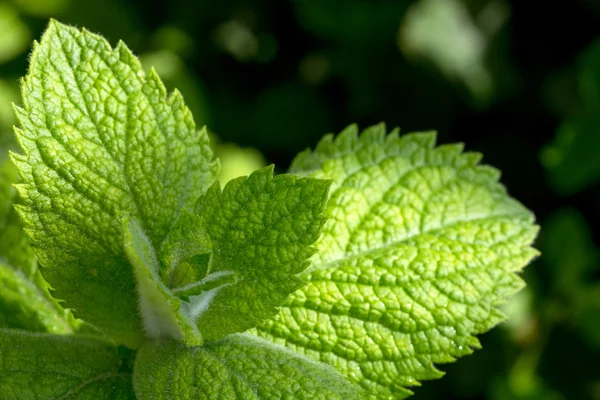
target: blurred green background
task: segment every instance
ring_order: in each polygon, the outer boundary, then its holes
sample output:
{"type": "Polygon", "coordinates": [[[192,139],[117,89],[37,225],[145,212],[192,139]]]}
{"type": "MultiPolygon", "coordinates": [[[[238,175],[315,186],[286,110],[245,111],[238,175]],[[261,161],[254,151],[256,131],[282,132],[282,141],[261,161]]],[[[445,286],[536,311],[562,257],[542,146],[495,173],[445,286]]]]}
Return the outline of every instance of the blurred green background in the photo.
{"type": "Polygon", "coordinates": [[[558,2],[491,0],[344,0],[251,0],[213,1],[173,0],[167,2],[132,0],[0,0],[0,164],[6,160],[5,150],[14,146],[11,130],[14,121],[10,102],[19,102],[18,79],[25,74],[32,40],[39,37],[50,17],[103,34],[114,44],[122,38],[149,69],[153,65],[170,88],[179,87],[200,125],[207,124],[214,137],[216,151],[223,161],[223,181],[273,162],[283,172],[296,152],[315,144],[320,137],[356,121],[363,127],[382,121],[407,131],[437,129],[440,143],[463,141],[468,149],[485,153],[485,162],[500,168],[510,193],[535,211],[542,229],[537,245],[544,255],[523,273],[529,287],[503,307],[512,319],[481,338],[484,350],[442,368],[448,376],[417,388],[415,399],[600,399],[600,0],[577,0],[558,2]]]}

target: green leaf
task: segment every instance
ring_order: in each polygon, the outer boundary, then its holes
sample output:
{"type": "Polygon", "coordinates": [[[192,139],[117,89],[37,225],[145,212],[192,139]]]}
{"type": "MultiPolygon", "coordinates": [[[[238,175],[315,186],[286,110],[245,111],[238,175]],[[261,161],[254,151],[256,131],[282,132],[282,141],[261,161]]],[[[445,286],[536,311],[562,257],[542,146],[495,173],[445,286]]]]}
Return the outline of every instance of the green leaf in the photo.
{"type": "Polygon", "coordinates": [[[12,184],[18,180],[18,173],[16,169],[9,160],[5,160],[0,154],[0,230],[4,229],[7,225],[7,220],[11,211],[14,200],[16,194],[12,184]]]}
{"type": "Polygon", "coordinates": [[[343,376],[332,368],[264,340],[245,334],[235,334],[222,341],[211,344],[205,347],[186,347],[175,342],[149,343],[142,347],[138,353],[134,370],[134,386],[136,394],[140,400],[159,398],[211,400],[272,400],[280,399],[341,400],[358,400],[364,398],[359,388],[345,380],[343,376]]]}
{"type": "Polygon", "coordinates": [[[0,260],[0,328],[16,328],[40,332],[63,333],[72,333],[73,331],[68,313],[55,304],[48,294],[47,289],[42,282],[36,283],[29,278],[21,271],[5,263],[0,260]]]}
{"type": "Polygon", "coordinates": [[[23,108],[15,108],[21,128],[15,131],[25,155],[12,154],[24,181],[18,188],[24,203],[19,210],[32,243],[40,259],[42,273],[55,290],[54,295],[75,310],[75,315],[88,321],[121,342],[135,347],[141,337],[141,326],[136,303],[133,272],[124,254],[122,224],[118,215],[129,214],[138,221],[154,248],[159,248],[183,208],[189,207],[216,177],[218,164],[210,161],[212,156],[205,131],[198,133],[191,115],[178,91],[167,97],[164,86],[154,71],[144,74],[138,61],[121,41],[113,50],[102,37],[52,21],[39,44],[35,44],[29,72],[22,83],[23,108]]]}
{"type": "Polygon", "coordinates": [[[271,167],[231,182],[222,192],[217,182],[197,201],[195,214],[183,211],[162,246],[160,261],[149,238],[134,218],[124,217],[126,253],[135,273],[144,328],[149,337],[183,340],[189,345],[201,345],[205,340],[214,341],[233,333],[246,330],[275,315],[278,309],[291,293],[303,284],[295,275],[308,266],[308,258],[315,252],[311,245],[317,238],[323,222],[322,215],[330,182],[287,175],[274,177],[271,167]]]}
{"type": "Polygon", "coordinates": [[[0,260],[3,260],[21,271],[29,278],[33,278],[38,275],[37,260],[17,215],[14,209],[11,209],[5,221],[5,226],[0,229],[0,260]]]}
{"type": "Polygon", "coordinates": [[[306,151],[294,160],[291,172],[318,178],[333,179],[326,215],[328,219],[309,268],[299,275],[309,284],[294,293],[278,315],[252,332],[330,365],[381,399],[404,398],[412,393],[407,387],[417,385],[419,380],[438,378],[443,374],[435,368],[434,363],[447,363],[472,352],[480,344],[474,335],[485,332],[505,318],[496,306],[524,285],[516,274],[538,253],[529,246],[537,232],[533,215],[520,204],[507,195],[504,187],[498,183],[499,171],[478,164],[481,156],[475,153],[462,153],[462,145],[446,145],[435,148],[435,133],[421,133],[398,136],[397,130],[387,136],[383,124],[366,129],[359,138],[357,126],[350,126],[334,140],[332,135],[325,136],[314,152],[306,151]]]}
{"type": "Polygon", "coordinates": [[[135,399],[131,384],[131,374],[123,364],[116,348],[103,341],[89,337],[39,334],[8,330],[0,330],[0,393],[2,398],[19,400],[44,399],[76,400],[97,399],[135,399]]]}
{"type": "Polygon", "coordinates": [[[275,315],[279,307],[289,295],[304,284],[296,275],[308,266],[308,259],[315,251],[312,245],[317,239],[324,221],[323,214],[330,182],[326,181],[287,175],[272,176],[273,167],[267,167],[248,176],[231,180],[222,191],[217,182],[197,202],[195,212],[201,217],[212,242],[212,255],[205,278],[218,279],[225,284],[191,298],[190,314],[207,340],[216,340],[232,333],[244,331],[275,315]]]}
{"type": "Polygon", "coordinates": [[[206,274],[212,248],[212,244],[208,235],[204,227],[202,219],[187,209],[183,209],[181,214],[171,230],[161,249],[160,278],[170,288],[175,288],[182,287],[194,282],[200,281],[206,274]]]}
{"type": "Polygon", "coordinates": [[[19,179],[15,166],[7,159],[0,167],[0,327],[17,328],[40,332],[63,333],[71,333],[74,326],[72,318],[50,295],[48,291],[48,285],[41,276],[37,268],[37,259],[30,246],[19,219],[13,208],[13,203],[16,199],[16,194],[11,184],[19,179]]]}
{"type": "Polygon", "coordinates": [[[12,184],[18,182],[18,172],[16,168],[8,159],[3,162],[0,161],[0,259],[22,271],[27,278],[33,278],[37,273],[37,262],[36,257],[31,248],[20,221],[14,209],[14,204],[17,199],[16,193],[12,184]]]}
{"type": "Polygon", "coordinates": [[[139,224],[133,219],[125,217],[123,221],[125,234],[125,251],[134,270],[139,298],[139,305],[144,326],[147,335],[152,338],[166,337],[171,339],[184,340],[189,344],[196,345],[202,344],[202,339],[196,328],[184,314],[178,313],[182,306],[182,301],[173,295],[169,290],[160,280],[158,274],[158,261],[149,239],[142,230],[139,224]]]}

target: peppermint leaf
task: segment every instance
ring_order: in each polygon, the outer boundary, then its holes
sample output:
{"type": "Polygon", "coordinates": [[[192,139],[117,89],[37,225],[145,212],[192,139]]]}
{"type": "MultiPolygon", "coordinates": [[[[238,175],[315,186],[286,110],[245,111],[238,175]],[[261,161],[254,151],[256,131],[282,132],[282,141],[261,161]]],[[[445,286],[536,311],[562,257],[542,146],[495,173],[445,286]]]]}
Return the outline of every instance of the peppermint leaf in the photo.
{"type": "Polygon", "coordinates": [[[23,108],[15,108],[21,127],[15,131],[24,154],[13,154],[13,160],[19,169],[24,182],[17,187],[24,202],[19,208],[27,232],[40,259],[42,273],[55,290],[53,295],[74,310],[75,316],[85,319],[118,341],[135,347],[142,336],[133,273],[124,253],[123,226],[119,215],[129,214],[138,221],[154,248],[159,248],[183,208],[192,206],[197,197],[215,180],[218,165],[210,161],[212,156],[205,131],[198,133],[191,115],[178,91],[167,97],[164,86],[154,71],[144,74],[138,61],[121,41],[114,49],[100,36],[52,21],[39,44],[35,43],[29,72],[22,83],[23,108]]]}
{"type": "Polygon", "coordinates": [[[136,394],[140,400],[158,398],[212,400],[228,399],[251,400],[276,400],[280,399],[315,400],[359,400],[364,398],[361,389],[345,380],[341,374],[328,366],[251,335],[235,334],[222,341],[203,347],[187,347],[175,342],[149,343],[141,348],[137,357],[134,372],[134,385],[136,394]]]}
{"type": "MultiPolygon", "coordinates": [[[[212,254],[204,280],[196,285],[205,285],[215,281],[221,284],[192,298],[189,314],[207,340],[218,340],[229,334],[244,331],[275,315],[279,307],[289,295],[304,284],[296,275],[308,267],[308,259],[315,251],[312,245],[318,237],[324,221],[322,214],[326,202],[329,185],[328,181],[285,175],[272,176],[273,167],[267,167],[248,176],[231,180],[222,191],[218,184],[213,185],[197,202],[195,212],[201,218],[212,242],[212,254]]],[[[192,285],[182,289],[183,293],[196,294],[192,285]]]]}
{"type": "Polygon", "coordinates": [[[335,139],[330,134],[321,141],[314,152],[304,152],[295,159],[290,172],[333,181],[326,214],[330,218],[325,225],[310,267],[300,275],[309,284],[294,293],[278,315],[253,331],[257,335],[331,365],[380,399],[402,399],[412,394],[408,387],[418,385],[420,380],[437,378],[443,375],[433,364],[450,362],[480,347],[475,335],[485,332],[505,318],[496,306],[524,285],[516,274],[538,254],[530,246],[537,233],[533,215],[518,202],[510,198],[498,180],[499,172],[493,168],[477,165],[482,155],[462,152],[462,145],[446,145],[435,148],[435,133],[421,133],[398,136],[397,130],[387,136],[383,124],[366,129],[359,137],[356,126],[349,127],[335,139]]]}
{"type": "Polygon", "coordinates": [[[22,400],[40,399],[75,400],[100,399],[131,400],[135,399],[131,383],[131,374],[123,363],[116,347],[105,342],[91,337],[81,336],[38,334],[18,331],[0,329],[0,393],[2,398],[22,400]]]}

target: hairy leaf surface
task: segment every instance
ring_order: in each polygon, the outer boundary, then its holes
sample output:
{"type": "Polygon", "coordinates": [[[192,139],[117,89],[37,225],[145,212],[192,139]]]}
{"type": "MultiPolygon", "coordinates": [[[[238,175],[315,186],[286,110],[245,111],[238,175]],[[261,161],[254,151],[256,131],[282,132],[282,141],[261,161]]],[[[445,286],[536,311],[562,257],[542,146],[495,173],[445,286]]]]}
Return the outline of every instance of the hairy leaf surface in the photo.
{"type": "Polygon", "coordinates": [[[289,295],[304,284],[296,275],[308,267],[308,258],[314,254],[313,244],[317,239],[324,221],[323,214],[330,182],[311,178],[301,178],[291,175],[280,175],[273,177],[273,167],[267,167],[248,176],[231,180],[222,191],[217,182],[197,202],[195,212],[202,220],[212,243],[212,256],[208,265],[207,276],[219,280],[222,284],[191,298],[190,314],[207,340],[218,340],[229,334],[244,331],[275,315],[279,307],[289,295]]]}
{"type": "Polygon", "coordinates": [[[54,295],[74,310],[77,317],[84,318],[121,342],[134,346],[139,341],[141,329],[135,296],[133,273],[124,255],[122,226],[119,215],[127,214],[139,221],[154,247],[159,248],[183,207],[190,206],[214,179],[218,165],[212,161],[206,132],[198,133],[190,113],[177,90],[167,98],[164,86],[154,71],[144,74],[138,61],[121,41],[114,49],[100,36],[52,21],[39,44],[35,43],[29,71],[22,83],[23,107],[15,107],[21,127],[15,131],[24,154],[13,154],[13,160],[19,168],[23,182],[18,188],[24,203],[19,209],[31,241],[40,259],[42,272],[55,290],[54,295]]]}
{"type": "Polygon", "coordinates": [[[94,338],[83,336],[75,336],[40,334],[9,330],[0,330],[0,398],[22,400],[44,400],[48,399],[65,400],[80,400],[113,399],[118,400],[135,399],[131,383],[131,374],[124,369],[117,349],[113,346],[94,338]]]}
{"type": "Polygon", "coordinates": [[[141,229],[138,222],[126,216],[123,221],[125,235],[125,251],[133,268],[136,281],[140,309],[144,326],[147,336],[154,339],[164,337],[181,341],[185,340],[189,344],[198,345],[203,343],[197,329],[187,317],[185,313],[180,313],[183,301],[172,294],[169,290],[160,280],[158,274],[158,261],[149,239],[141,229]]]}
{"type": "Polygon", "coordinates": [[[442,375],[433,363],[447,363],[480,347],[475,335],[485,332],[505,318],[495,307],[524,285],[517,274],[537,253],[529,246],[538,232],[531,213],[507,195],[504,187],[498,183],[499,171],[478,164],[481,157],[478,153],[462,153],[462,145],[446,145],[435,148],[435,133],[422,133],[399,136],[397,132],[386,135],[384,125],[368,128],[359,137],[356,126],[349,127],[335,139],[330,135],[324,138],[313,152],[304,152],[295,159],[290,172],[318,178],[333,179],[325,226],[310,267],[300,275],[309,284],[294,293],[278,315],[254,331],[257,335],[329,364],[381,399],[404,398],[411,394],[408,387],[420,384],[419,380],[437,378],[442,375]]]}
{"type": "Polygon", "coordinates": [[[202,347],[189,348],[175,342],[149,343],[140,349],[136,362],[134,373],[134,385],[137,397],[141,400],[158,398],[212,400],[276,400],[280,399],[315,400],[360,400],[364,398],[359,387],[349,382],[338,372],[328,366],[251,335],[237,334],[218,342],[202,347]]]}

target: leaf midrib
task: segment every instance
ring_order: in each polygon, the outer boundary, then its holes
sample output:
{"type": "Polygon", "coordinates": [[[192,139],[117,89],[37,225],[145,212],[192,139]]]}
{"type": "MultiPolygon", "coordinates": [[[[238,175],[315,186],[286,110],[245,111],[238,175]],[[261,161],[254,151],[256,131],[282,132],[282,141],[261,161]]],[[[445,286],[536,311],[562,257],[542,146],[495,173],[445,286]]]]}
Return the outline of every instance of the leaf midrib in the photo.
{"type": "Polygon", "coordinates": [[[507,213],[489,214],[485,217],[478,216],[473,218],[468,218],[460,219],[450,224],[440,227],[417,232],[402,238],[388,243],[384,243],[380,246],[358,253],[350,253],[317,266],[313,265],[305,270],[301,277],[305,278],[305,276],[314,272],[321,271],[327,269],[336,268],[354,260],[370,256],[374,257],[390,249],[401,245],[422,235],[433,235],[441,232],[446,229],[456,227],[463,223],[474,222],[480,221],[485,222],[495,220],[530,219],[522,213],[515,212],[513,213],[507,213]]]}

